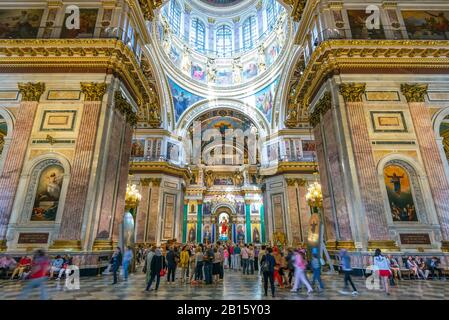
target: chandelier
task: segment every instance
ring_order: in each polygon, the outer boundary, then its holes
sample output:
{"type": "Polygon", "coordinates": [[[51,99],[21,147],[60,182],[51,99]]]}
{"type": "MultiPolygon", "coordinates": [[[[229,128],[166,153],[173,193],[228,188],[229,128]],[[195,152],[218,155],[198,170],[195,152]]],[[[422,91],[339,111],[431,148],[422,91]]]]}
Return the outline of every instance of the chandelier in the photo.
{"type": "Polygon", "coordinates": [[[309,185],[308,190],[306,195],[306,199],[310,207],[321,207],[322,205],[322,195],[321,186],[316,180],[313,184],[309,185]]]}
{"type": "Polygon", "coordinates": [[[137,185],[131,184],[127,184],[126,194],[125,198],[125,202],[127,207],[133,208],[137,207],[137,206],[140,201],[142,197],[139,191],[136,186],[137,185]]]}

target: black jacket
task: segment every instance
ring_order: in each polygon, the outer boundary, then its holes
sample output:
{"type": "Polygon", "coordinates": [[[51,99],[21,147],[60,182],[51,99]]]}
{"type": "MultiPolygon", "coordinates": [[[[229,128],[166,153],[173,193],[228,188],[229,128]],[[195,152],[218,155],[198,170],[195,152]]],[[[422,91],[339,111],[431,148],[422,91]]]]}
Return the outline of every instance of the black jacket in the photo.
{"type": "Polygon", "coordinates": [[[113,271],[117,271],[122,263],[122,255],[121,253],[117,253],[119,254],[113,256],[112,259],[112,267],[113,271]]]}
{"type": "Polygon", "coordinates": [[[151,261],[151,273],[152,275],[156,275],[160,273],[160,271],[166,267],[165,262],[165,260],[163,256],[158,256],[154,255],[151,261]]]}

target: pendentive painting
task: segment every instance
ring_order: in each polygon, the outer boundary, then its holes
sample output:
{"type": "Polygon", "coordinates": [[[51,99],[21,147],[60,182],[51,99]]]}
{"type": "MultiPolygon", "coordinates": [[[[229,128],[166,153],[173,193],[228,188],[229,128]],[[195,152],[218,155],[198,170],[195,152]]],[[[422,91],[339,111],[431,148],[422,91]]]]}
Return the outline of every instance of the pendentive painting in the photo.
{"type": "Polygon", "coordinates": [[[25,10],[17,9],[12,10],[0,10],[0,39],[17,39],[36,38],[39,30],[40,24],[43,14],[44,10],[40,9],[29,9],[25,10]]]}
{"type": "MultiPolygon", "coordinates": [[[[79,29],[67,29],[65,22],[62,28],[61,34],[60,38],[92,38],[94,35],[95,29],[98,13],[98,9],[80,9],[80,22],[79,29]]],[[[65,17],[64,22],[72,14],[68,12],[65,17]]]]}
{"type": "Polygon", "coordinates": [[[64,171],[62,167],[57,165],[52,165],[43,170],[39,178],[31,217],[31,221],[55,221],[61,193],[64,171]]]}
{"type": "Polygon", "coordinates": [[[443,40],[449,40],[449,11],[402,11],[402,14],[408,35],[409,35],[410,39],[420,39],[443,40]]]}
{"type": "Polygon", "coordinates": [[[418,221],[412,193],[410,178],[407,172],[402,167],[394,165],[390,165],[384,168],[384,179],[387,191],[393,221],[418,221]]]}
{"type": "Polygon", "coordinates": [[[381,24],[380,22],[379,28],[368,29],[366,22],[371,14],[364,11],[366,10],[348,10],[347,13],[353,39],[385,39],[385,35],[381,24]]]}

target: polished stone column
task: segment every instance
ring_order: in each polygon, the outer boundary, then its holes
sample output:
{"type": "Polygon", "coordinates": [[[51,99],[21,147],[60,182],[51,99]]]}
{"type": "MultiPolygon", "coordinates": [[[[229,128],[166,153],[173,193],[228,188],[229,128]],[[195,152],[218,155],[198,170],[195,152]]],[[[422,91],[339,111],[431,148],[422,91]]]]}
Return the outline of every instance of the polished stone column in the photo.
{"type": "Polygon", "coordinates": [[[148,194],[149,203],[146,227],[146,235],[145,242],[156,243],[157,239],[157,234],[159,223],[159,214],[160,202],[161,200],[159,195],[160,191],[161,178],[148,178],[149,186],[149,196],[148,194]]]}
{"type": "Polygon", "coordinates": [[[369,233],[369,241],[382,241],[389,240],[389,235],[382,194],[379,183],[377,170],[372,151],[367,124],[365,117],[364,110],[363,96],[365,92],[366,84],[360,84],[349,83],[340,85],[340,92],[345,101],[347,115],[349,128],[352,141],[352,147],[355,161],[358,180],[358,186],[360,190],[365,215],[369,233]]]}
{"type": "Polygon", "coordinates": [[[416,135],[427,176],[440,225],[443,243],[443,247],[448,248],[449,244],[449,184],[444,169],[444,164],[440,154],[432,125],[432,118],[428,108],[425,106],[425,96],[427,92],[428,86],[419,84],[403,84],[400,89],[407,100],[416,135]]]}
{"type": "Polygon", "coordinates": [[[313,130],[313,133],[316,145],[316,149],[318,165],[320,176],[320,181],[322,189],[323,201],[323,207],[324,219],[326,234],[326,240],[337,240],[337,236],[336,232],[337,228],[336,221],[333,211],[333,202],[331,196],[331,189],[329,185],[329,175],[326,161],[326,157],[324,151],[325,146],[323,141],[321,125],[317,125],[313,130]]]}
{"type": "Polygon", "coordinates": [[[81,83],[81,89],[85,96],[80,126],[75,148],[75,154],[72,165],[71,178],[69,182],[67,195],[65,202],[59,235],[53,246],[55,248],[66,247],[69,242],[72,249],[81,249],[81,232],[85,208],[88,195],[88,187],[90,179],[92,167],[91,168],[93,158],[102,102],[103,97],[106,91],[106,83],[81,83]]]}
{"type": "Polygon", "coordinates": [[[298,244],[303,242],[304,236],[303,231],[301,227],[300,210],[300,203],[298,187],[298,183],[300,183],[299,179],[293,178],[286,178],[287,190],[288,203],[289,221],[290,222],[289,226],[291,238],[289,242],[294,244],[298,244]]]}
{"type": "Polygon", "coordinates": [[[149,183],[148,179],[140,179],[140,193],[142,196],[142,198],[137,209],[136,216],[136,243],[141,243],[145,242],[145,234],[147,223],[148,216],[149,198],[149,183]]]}
{"type": "Polygon", "coordinates": [[[28,146],[38,104],[41,96],[45,91],[45,83],[19,83],[19,88],[22,98],[16,117],[15,125],[13,131],[9,149],[5,157],[4,165],[0,178],[0,249],[5,247],[5,243],[7,228],[11,214],[12,208],[17,190],[19,180],[28,146]]]}

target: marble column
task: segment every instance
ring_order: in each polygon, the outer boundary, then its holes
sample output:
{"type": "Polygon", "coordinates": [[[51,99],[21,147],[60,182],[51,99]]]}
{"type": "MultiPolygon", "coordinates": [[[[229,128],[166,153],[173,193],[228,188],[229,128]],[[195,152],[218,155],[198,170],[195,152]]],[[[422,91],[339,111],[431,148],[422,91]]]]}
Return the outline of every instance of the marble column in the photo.
{"type": "Polygon", "coordinates": [[[104,188],[97,230],[96,239],[106,240],[111,239],[112,231],[112,225],[115,209],[115,203],[117,194],[118,184],[116,178],[120,169],[121,143],[116,142],[122,141],[125,128],[124,124],[125,120],[124,116],[120,114],[120,112],[114,108],[112,117],[113,117],[108,140],[109,145],[107,158],[104,188]]]}
{"type": "Polygon", "coordinates": [[[150,182],[151,182],[150,186],[149,195],[149,205],[147,218],[147,222],[146,227],[147,225],[146,237],[145,242],[156,243],[157,241],[157,234],[159,223],[158,219],[159,215],[160,201],[161,200],[159,196],[160,190],[161,178],[149,178],[150,182]]]}
{"type": "Polygon", "coordinates": [[[75,148],[75,155],[72,164],[71,178],[69,182],[67,195],[65,202],[58,239],[54,243],[54,248],[62,247],[69,243],[71,243],[73,249],[81,249],[81,231],[88,194],[88,187],[90,179],[92,167],[91,167],[97,135],[97,131],[102,103],[103,97],[106,91],[106,83],[81,83],[81,89],[85,96],[80,126],[75,148]]]}
{"type": "Polygon", "coordinates": [[[303,231],[301,227],[299,203],[298,184],[298,179],[290,178],[286,178],[287,189],[288,205],[289,219],[290,223],[289,225],[290,233],[292,237],[289,241],[290,243],[297,244],[301,243],[303,240],[303,231]]]}
{"type": "Polygon", "coordinates": [[[344,99],[345,103],[348,120],[348,124],[352,141],[352,146],[356,167],[354,168],[357,172],[358,184],[360,191],[369,234],[369,241],[389,241],[389,237],[386,214],[383,202],[383,198],[379,183],[377,170],[373,155],[364,109],[363,96],[365,92],[366,84],[345,83],[340,86],[340,92],[344,99]]]}
{"type": "Polygon", "coordinates": [[[18,85],[22,98],[16,117],[15,125],[13,131],[9,149],[5,157],[3,169],[0,176],[0,250],[6,246],[6,235],[13,204],[17,190],[19,180],[28,146],[37,108],[41,96],[45,91],[45,83],[19,83],[18,85]]]}
{"type": "Polygon", "coordinates": [[[324,151],[325,147],[323,139],[322,134],[321,124],[317,124],[313,130],[314,137],[316,145],[317,158],[320,176],[320,182],[322,187],[323,203],[324,222],[326,227],[326,240],[331,241],[338,240],[337,233],[337,226],[335,217],[333,211],[333,202],[331,196],[331,189],[329,183],[329,172],[327,166],[326,156],[324,151]]]}
{"type": "Polygon", "coordinates": [[[197,242],[200,243],[202,242],[202,203],[199,203],[197,206],[197,242]]]}
{"type": "Polygon", "coordinates": [[[183,208],[183,220],[182,237],[182,243],[186,243],[187,241],[187,222],[188,208],[188,204],[189,203],[185,202],[183,208]]]}
{"type": "Polygon", "coordinates": [[[251,241],[251,215],[250,217],[251,206],[248,202],[246,205],[245,203],[245,212],[246,238],[246,243],[250,243],[251,241]]]}
{"type": "Polygon", "coordinates": [[[136,214],[136,243],[141,243],[145,242],[145,233],[148,221],[149,195],[149,183],[148,179],[140,179],[140,194],[143,196],[139,204],[136,214]]]}
{"type": "Polygon", "coordinates": [[[425,104],[425,96],[427,92],[428,86],[419,84],[403,84],[400,89],[407,100],[416,135],[427,176],[440,225],[442,238],[442,246],[449,249],[449,184],[445,173],[443,160],[441,158],[432,124],[431,114],[425,104]]]}

